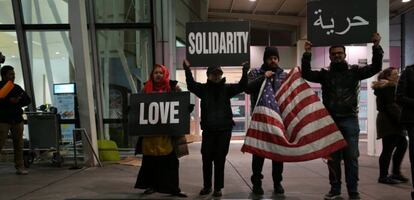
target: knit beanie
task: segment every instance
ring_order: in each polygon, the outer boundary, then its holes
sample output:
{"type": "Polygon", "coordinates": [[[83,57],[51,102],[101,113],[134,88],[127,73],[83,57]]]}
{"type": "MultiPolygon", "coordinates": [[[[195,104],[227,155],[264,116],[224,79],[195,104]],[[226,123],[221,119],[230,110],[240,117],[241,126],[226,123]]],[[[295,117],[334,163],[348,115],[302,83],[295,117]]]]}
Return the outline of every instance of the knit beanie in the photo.
{"type": "Polygon", "coordinates": [[[263,58],[263,62],[266,63],[266,59],[270,57],[271,56],[276,56],[280,62],[280,60],[279,53],[277,48],[275,47],[274,47],[269,46],[265,48],[265,50],[263,58]]]}

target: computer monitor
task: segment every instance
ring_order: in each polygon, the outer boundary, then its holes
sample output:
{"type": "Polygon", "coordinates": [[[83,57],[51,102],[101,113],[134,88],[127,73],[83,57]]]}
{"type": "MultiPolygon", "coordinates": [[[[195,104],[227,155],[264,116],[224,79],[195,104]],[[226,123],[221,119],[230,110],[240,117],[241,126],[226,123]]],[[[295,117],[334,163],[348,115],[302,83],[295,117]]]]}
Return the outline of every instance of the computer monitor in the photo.
{"type": "Polygon", "coordinates": [[[76,92],[76,90],[75,83],[63,83],[59,84],[53,84],[53,93],[56,94],[75,94],[76,92]]]}

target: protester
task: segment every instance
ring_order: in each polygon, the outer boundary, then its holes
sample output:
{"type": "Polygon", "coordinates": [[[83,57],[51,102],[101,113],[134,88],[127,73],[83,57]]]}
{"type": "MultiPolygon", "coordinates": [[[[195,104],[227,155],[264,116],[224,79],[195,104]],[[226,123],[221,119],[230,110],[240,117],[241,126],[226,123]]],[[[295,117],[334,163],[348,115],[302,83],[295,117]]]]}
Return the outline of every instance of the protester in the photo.
{"type": "Polygon", "coordinates": [[[218,197],[222,196],[221,190],[224,186],[224,171],[226,158],[229,148],[232,130],[234,123],[230,100],[231,98],[245,90],[247,83],[247,73],[249,69],[249,65],[247,63],[243,63],[242,76],[238,84],[226,84],[226,79],[222,77],[223,72],[220,66],[210,66],[207,70],[207,83],[202,84],[194,80],[190,68],[190,64],[187,60],[183,60],[183,66],[185,73],[188,90],[201,99],[201,129],[203,130],[201,150],[203,166],[203,187],[199,194],[204,195],[211,193],[212,183],[212,167],[214,163],[214,189],[213,196],[218,197]]]}
{"type": "MultiPolygon", "coordinates": [[[[250,94],[251,102],[251,110],[253,111],[256,104],[257,99],[259,95],[261,85],[266,78],[270,79],[272,81],[272,85],[275,92],[279,90],[283,80],[288,76],[279,65],[280,59],[278,49],[275,47],[266,47],[263,58],[263,63],[261,67],[251,70],[248,76],[248,86],[246,90],[246,94],[250,94]]],[[[251,179],[253,186],[252,190],[254,194],[259,195],[263,195],[264,193],[262,186],[262,181],[263,177],[262,172],[264,161],[265,158],[253,154],[252,161],[252,169],[253,173],[251,179]]],[[[282,176],[283,170],[283,162],[272,161],[272,173],[274,193],[277,194],[284,194],[284,189],[281,183],[283,178],[282,176]]]]}
{"type": "MultiPolygon", "coordinates": [[[[397,103],[401,105],[402,107],[401,113],[400,122],[405,128],[407,131],[409,139],[409,154],[411,166],[411,172],[412,180],[414,180],[414,64],[406,67],[402,73],[398,83],[397,89],[396,96],[397,103]]],[[[411,192],[412,199],[414,199],[414,192],[411,192]]],[[[413,184],[414,187],[414,183],[413,184]]]]}
{"type": "Polygon", "coordinates": [[[394,68],[387,68],[380,73],[378,77],[378,81],[373,82],[372,88],[374,89],[374,93],[377,97],[376,99],[378,112],[376,125],[377,127],[377,138],[382,140],[382,151],[379,159],[380,175],[378,181],[379,183],[388,184],[395,184],[408,181],[408,179],[401,174],[401,164],[407,148],[407,142],[405,133],[400,125],[399,120],[401,111],[399,106],[395,101],[395,92],[398,79],[398,70],[394,68]],[[388,171],[391,159],[392,156],[393,163],[392,174],[388,177],[388,171]]]}
{"type": "Polygon", "coordinates": [[[27,94],[19,85],[14,83],[15,79],[15,72],[13,67],[9,65],[6,65],[1,68],[1,75],[0,88],[1,92],[0,99],[0,153],[7,139],[9,131],[10,131],[13,141],[14,155],[14,159],[16,171],[16,174],[21,175],[27,175],[28,173],[24,166],[23,153],[23,134],[24,124],[22,115],[23,113],[22,108],[30,104],[31,100],[27,94]]]}
{"type": "Polygon", "coordinates": [[[313,82],[320,83],[322,87],[322,95],[323,103],[329,112],[348,144],[345,148],[333,153],[328,161],[329,175],[331,190],[325,195],[324,199],[335,199],[341,196],[341,160],[344,159],[345,169],[345,177],[347,185],[348,194],[350,199],[360,199],[358,188],[358,162],[359,152],[358,145],[359,137],[358,104],[359,82],[373,76],[381,70],[382,66],[383,50],[379,44],[381,39],[379,33],[374,33],[372,37],[373,47],[373,51],[372,64],[362,67],[355,65],[350,65],[345,61],[346,55],[345,47],[341,45],[331,46],[329,50],[331,63],[328,69],[323,69],[316,71],[311,71],[311,42],[305,42],[305,52],[302,58],[302,77],[307,80],[313,82]]]}
{"type": "MultiPolygon", "coordinates": [[[[179,184],[179,161],[178,156],[181,156],[188,152],[187,146],[184,142],[179,148],[177,141],[184,138],[182,137],[164,135],[150,136],[141,137],[137,144],[136,153],[142,153],[143,155],[142,162],[136,182],[135,188],[145,189],[144,194],[150,194],[157,192],[171,194],[178,197],[186,197],[188,196],[180,191],[179,184]]],[[[177,85],[177,81],[171,81],[170,78],[168,69],[162,65],[156,64],[151,72],[150,79],[145,83],[143,91],[145,93],[160,93],[177,92],[181,91],[177,85]]]]}

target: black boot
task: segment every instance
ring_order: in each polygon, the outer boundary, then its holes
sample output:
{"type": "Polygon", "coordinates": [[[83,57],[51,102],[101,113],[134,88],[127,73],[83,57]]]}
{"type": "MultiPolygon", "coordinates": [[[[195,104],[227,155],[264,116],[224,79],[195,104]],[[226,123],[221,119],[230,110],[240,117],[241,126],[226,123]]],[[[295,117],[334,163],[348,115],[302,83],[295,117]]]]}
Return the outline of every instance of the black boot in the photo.
{"type": "Polygon", "coordinates": [[[281,183],[277,183],[279,184],[274,185],[274,193],[277,194],[284,194],[285,191],[284,190],[283,185],[282,187],[281,183]]]}

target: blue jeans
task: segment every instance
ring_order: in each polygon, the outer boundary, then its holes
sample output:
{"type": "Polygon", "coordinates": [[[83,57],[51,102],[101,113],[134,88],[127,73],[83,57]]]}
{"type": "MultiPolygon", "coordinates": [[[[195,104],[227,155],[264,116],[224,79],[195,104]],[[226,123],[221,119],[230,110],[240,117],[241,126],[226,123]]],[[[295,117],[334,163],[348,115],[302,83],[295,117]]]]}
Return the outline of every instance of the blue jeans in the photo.
{"type": "Polygon", "coordinates": [[[348,193],[354,193],[358,192],[358,164],[359,150],[358,146],[359,134],[360,131],[357,117],[346,117],[342,118],[333,118],[342,134],[348,145],[342,149],[335,152],[331,154],[332,160],[328,161],[329,174],[329,178],[331,186],[331,191],[337,192],[341,193],[341,160],[344,159],[345,173],[345,177],[348,193]]]}

